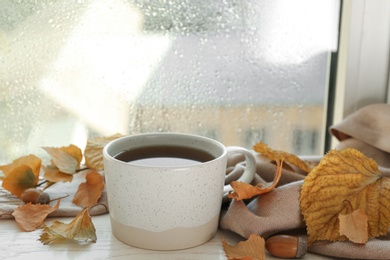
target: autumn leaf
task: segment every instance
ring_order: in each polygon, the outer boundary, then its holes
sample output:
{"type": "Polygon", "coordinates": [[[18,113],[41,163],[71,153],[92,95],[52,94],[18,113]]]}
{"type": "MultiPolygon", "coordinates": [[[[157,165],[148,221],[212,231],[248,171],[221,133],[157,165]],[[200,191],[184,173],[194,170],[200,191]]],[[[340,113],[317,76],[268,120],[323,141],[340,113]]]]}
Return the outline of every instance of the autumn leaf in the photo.
{"type": "Polygon", "coordinates": [[[261,142],[258,143],[253,146],[254,151],[255,151],[272,160],[276,162],[277,163],[286,162],[291,164],[294,165],[307,173],[311,171],[311,168],[309,164],[301,159],[297,156],[293,154],[288,153],[284,151],[278,150],[274,150],[270,148],[265,144],[261,142]]]}
{"type": "Polygon", "coordinates": [[[228,259],[231,260],[235,259],[254,260],[265,260],[265,242],[263,238],[257,235],[253,234],[249,236],[248,240],[240,242],[234,246],[229,245],[224,239],[222,240],[223,248],[228,259]]]}
{"type": "Polygon", "coordinates": [[[73,179],[73,175],[61,172],[58,168],[53,165],[48,165],[50,166],[42,166],[42,168],[44,172],[43,178],[48,181],[51,182],[55,183],[56,182],[71,182],[73,179]]]}
{"type": "Polygon", "coordinates": [[[378,169],[377,163],[372,159],[368,158],[355,149],[350,148],[340,151],[332,150],[323,157],[317,166],[308,175],[304,181],[300,197],[300,208],[307,226],[308,238],[308,243],[311,244],[315,241],[319,240],[342,241],[348,239],[344,235],[340,234],[340,224],[339,215],[345,215],[359,209],[368,216],[368,238],[371,238],[387,234],[390,224],[390,178],[382,176],[378,169]]]}
{"type": "Polygon", "coordinates": [[[358,209],[349,214],[343,215],[339,214],[340,231],[340,235],[344,235],[351,241],[355,243],[364,244],[368,241],[368,217],[364,211],[360,209],[358,209]]]}
{"type": "Polygon", "coordinates": [[[78,168],[80,163],[82,159],[82,154],[81,149],[74,145],[70,145],[66,147],[55,148],[57,147],[41,147],[51,156],[53,165],[55,165],[59,170],[61,172],[69,174],[74,174],[78,168]]]}
{"type": "Polygon", "coordinates": [[[102,151],[105,145],[111,141],[118,138],[122,137],[124,136],[120,134],[116,134],[111,136],[105,137],[98,137],[92,138],[87,140],[87,144],[84,150],[85,164],[88,168],[96,170],[104,170],[102,151]]]}
{"type": "Polygon", "coordinates": [[[26,166],[30,167],[35,176],[39,176],[41,165],[41,159],[40,159],[34,155],[31,154],[27,156],[23,156],[15,160],[11,163],[7,165],[1,166],[0,165],[0,170],[3,171],[4,175],[6,176],[10,174],[10,172],[14,171],[14,169],[20,166],[26,165],[26,166]]]}
{"type": "Polygon", "coordinates": [[[264,183],[260,183],[255,186],[242,182],[236,181],[232,181],[230,184],[233,189],[228,195],[228,197],[234,199],[238,200],[249,199],[255,196],[267,193],[273,190],[277,185],[282,175],[283,164],[286,162],[294,165],[307,172],[309,172],[311,169],[309,165],[298,157],[292,154],[283,151],[270,149],[265,143],[259,142],[253,146],[255,151],[261,153],[265,157],[276,162],[276,168],[274,178],[272,182],[264,183]]]}
{"type": "Polygon", "coordinates": [[[4,179],[2,183],[2,187],[10,192],[20,198],[24,190],[31,188],[36,187],[39,177],[39,171],[37,176],[36,174],[35,174],[32,168],[27,165],[20,165],[10,171],[4,179]]]}
{"type": "Polygon", "coordinates": [[[30,203],[23,205],[17,207],[12,214],[15,218],[16,221],[23,231],[33,231],[40,227],[43,223],[47,216],[58,209],[60,204],[60,200],[58,200],[56,205],[52,206],[45,204],[34,204],[30,203]]]}
{"type": "Polygon", "coordinates": [[[81,242],[86,242],[90,241],[95,242],[97,241],[96,230],[94,226],[90,215],[89,214],[89,207],[82,210],[69,224],[66,224],[58,221],[54,221],[52,225],[44,227],[43,232],[38,240],[46,245],[62,239],[68,239],[75,240],[81,242]]]}
{"type": "Polygon", "coordinates": [[[259,185],[254,186],[250,184],[244,182],[236,181],[232,181],[230,184],[233,189],[233,191],[229,192],[228,197],[234,199],[238,200],[249,199],[255,196],[267,193],[271,191],[275,188],[279,181],[282,174],[282,166],[283,165],[279,164],[276,169],[276,173],[275,173],[273,182],[264,184],[262,183],[257,184],[259,185]]]}
{"type": "Polygon", "coordinates": [[[25,189],[35,187],[38,183],[41,165],[41,159],[40,159],[34,155],[29,155],[18,158],[8,165],[0,166],[0,170],[4,173],[5,177],[3,178],[2,187],[16,196],[20,197],[25,189]]]}
{"type": "Polygon", "coordinates": [[[75,204],[79,206],[86,207],[95,205],[100,197],[104,189],[104,185],[103,176],[95,171],[90,171],[86,176],[86,182],[80,184],[76,193],[72,201],[75,204]]]}

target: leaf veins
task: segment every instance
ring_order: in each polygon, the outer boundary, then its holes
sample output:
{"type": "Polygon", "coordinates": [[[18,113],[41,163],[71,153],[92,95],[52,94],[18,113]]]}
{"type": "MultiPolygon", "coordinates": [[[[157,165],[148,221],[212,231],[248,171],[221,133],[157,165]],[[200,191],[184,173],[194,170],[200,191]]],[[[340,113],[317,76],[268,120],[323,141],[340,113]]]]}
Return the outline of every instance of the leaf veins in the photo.
{"type": "Polygon", "coordinates": [[[317,240],[343,241],[347,239],[345,236],[340,234],[340,224],[339,215],[347,215],[358,209],[368,216],[368,238],[371,238],[387,234],[390,224],[390,178],[382,176],[378,169],[377,163],[372,159],[366,157],[361,153],[353,148],[340,151],[333,150],[324,156],[317,167],[312,170],[305,179],[300,196],[300,207],[306,223],[310,244],[317,240]],[[350,202],[346,205],[345,201],[350,202]]]}

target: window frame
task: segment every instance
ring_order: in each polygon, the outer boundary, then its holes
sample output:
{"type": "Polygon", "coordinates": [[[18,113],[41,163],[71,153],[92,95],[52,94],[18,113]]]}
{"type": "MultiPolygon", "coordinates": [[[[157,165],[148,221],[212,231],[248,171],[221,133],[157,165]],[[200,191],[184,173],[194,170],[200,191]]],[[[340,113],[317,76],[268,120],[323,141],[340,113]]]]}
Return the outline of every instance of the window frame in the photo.
{"type": "MultiPolygon", "coordinates": [[[[389,67],[390,47],[390,1],[382,0],[343,0],[341,7],[339,46],[337,57],[335,84],[333,99],[329,103],[328,113],[331,113],[328,125],[340,122],[347,116],[353,112],[364,106],[375,103],[390,103],[389,67]]],[[[335,138],[331,138],[330,144],[330,148],[334,148],[338,142],[335,138]]]]}

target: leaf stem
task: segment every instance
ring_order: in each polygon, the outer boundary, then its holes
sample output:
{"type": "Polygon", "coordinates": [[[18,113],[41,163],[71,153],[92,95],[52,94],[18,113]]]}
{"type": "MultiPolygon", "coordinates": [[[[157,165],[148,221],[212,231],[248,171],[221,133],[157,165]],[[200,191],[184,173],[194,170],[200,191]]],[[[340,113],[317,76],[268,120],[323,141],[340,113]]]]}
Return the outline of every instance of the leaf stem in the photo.
{"type": "Polygon", "coordinates": [[[76,170],[75,172],[79,172],[90,169],[89,167],[84,167],[86,168],[81,168],[76,170]]]}

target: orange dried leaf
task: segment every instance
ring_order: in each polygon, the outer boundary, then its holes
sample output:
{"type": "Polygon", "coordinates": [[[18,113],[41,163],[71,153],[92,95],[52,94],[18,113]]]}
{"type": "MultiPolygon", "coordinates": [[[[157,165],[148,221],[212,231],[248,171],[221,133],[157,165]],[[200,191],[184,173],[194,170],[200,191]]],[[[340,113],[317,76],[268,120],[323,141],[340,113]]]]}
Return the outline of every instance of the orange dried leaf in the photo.
{"type": "Polygon", "coordinates": [[[72,144],[71,145],[63,147],[60,147],[59,149],[66,152],[74,158],[76,159],[78,164],[80,164],[82,160],[83,157],[82,152],[80,148],[72,144]]]}
{"type": "Polygon", "coordinates": [[[55,220],[51,226],[45,226],[43,232],[38,240],[46,245],[54,242],[58,240],[66,239],[70,239],[82,242],[86,242],[90,241],[95,242],[97,241],[96,230],[92,222],[92,220],[89,214],[89,208],[85,208],[68,224],[66,224],[55,220]]]}
{"type": "Polygon", "coordinates": [[[87,144],[85,150],[84,149],[85,164],[88,168],[96,170],[104,170],[102,151],[105,145],[111,141],[118,138],[124,136],[120,134],[116,134],[111,136],[105,137],[98,137],[92,138],[87,140],[87,144]]]}
{"type": "Polygon", "coordinates": [[[233,191],[229,192],[228,197],[234,199],[238,200],[249,199],[256,196],[267,193],[273,190],[277,185],[281,177],[282,173],[282,166],[281,164],[277,164],[276,172],[274,176],[274,180],[270,183],[265,184],[267,185],[260,184],[253,186],[249,184],[242,182],[236,181],[232,181],[230,184],[233,189],[233,191]]]}
{"type": "Polygon", "coordinates": [[[349,214],[343,215],[339,214],[340,230],[340,235],[344,235],[351,241],[355,243],[364,244],[368,241],[368,216],[362,209],[358,209],[349,214]]]}
{"type": "Polygon", "coordinates": [[[100,197],[104,189],[104,183],[103,176],[95,171],[90,171],[86,176],[86,182],[80,184],[76,193],[72,201],[75,204],[79,206],[86,207],[95,205],[100,197]]]}
{"type": "Polygon", "coordinates": [[[49,166],[45,167],[46,166],[42,166],[44,173],[43,178],[48,181],[51,182],[55,183],[56,182],[71,182],[73,179],[73,175],[67,174],[60,171],[59,170],[57,167],[53,166],[49,166]]]}
{"type": "Polygon", "coordinates": [[[30,188],[36,187],[39,178],[38,175],[35,175],[32,169],[27,165],[20,165],[10,171],[4,179],[2,183],[2,187],[10,192],[20,198],[24,190],[30,188]]]}
{"type": "Polygon", "coordinates": [[[12,214],[15,218],[16,221],[23,231],[33,231],[40,227],[49,214],[57,210],[60,204],[60,200],[55,204],[57,205],[52,206],[44,204],[34,204],[30,203],[17,207],[12,214]]]}
{"type": "Polygon", "coordinates": [[[310,172],[311,168],[309,164],[304,161],[297,156],[283,151],[278,150],[274,150],[270,148],[265,144],[261,142],[255,144],[253,148],[256,152],[260,153],[264,156],[274,161],[279,162],[287,162],[297,167],[306,172],[310,172]]]}
{"type": "Polygon", "coordinates": [[[253,234],[249,236],[248,240],[241,242],[234,246],[229,245],[223,238],[222,242],[225,253],[229,260],[236,259],[242,259],[251,260],[249,259],[258,260],[265,260],[265,242],[263,238],[257,235],[253,234]]]}
{"type": "Polygon", "coordinates": [[[39,176],[41,165],[41,159],[40,159],[34,155],[31,154],[27,156],[23,156],[15,160],[11,163],[7,165],[1,166],[0,165],[0,170],[3,171],[4,175],[6,176],[16,168],[23,165],[30,167],[35,176],[39,176]]]}
{"type": "Polygon", "coordinates": [[[69,174],[74,174],[78,168],[80,163],[82,159],[82,154],[81,149],[74,145],[71,145],[67,147],[54,148],[56,147],[42,147],[51,157],[52,158],[52,162],[61,172],[69,174]]]}
{"type": "Polygon", "coordinates": [[[366,157],[361,153],[355,149],[346,149],[341,151],[333,150],[326,154],[319,163],[308,175],[304,181],[300,197],[300,208],[307,226],[308,238],[309,245],[317,240],[343,241],[347,238],[340,234],[339,214],[344,215],[358,209],[364,212],[368,218],[368,238],[371,238],[387,234],[390,224],[390,178],[382,176],[375,161],[366,157]],[[348,201],[347,206],[345,201],[348,201]]]}

